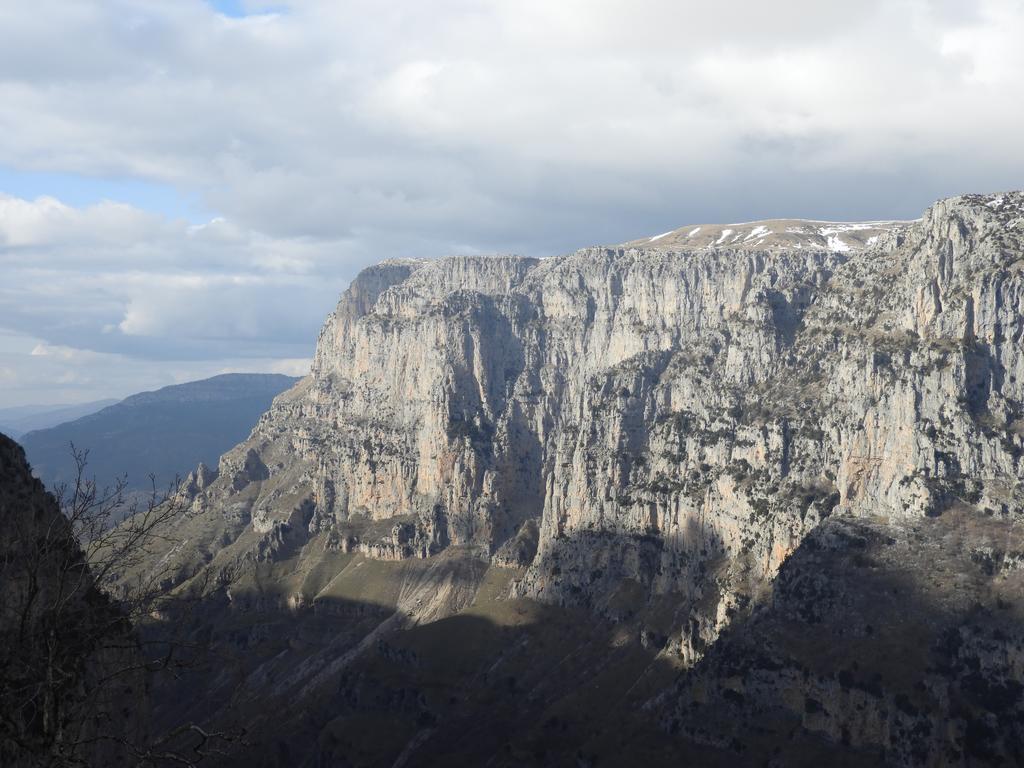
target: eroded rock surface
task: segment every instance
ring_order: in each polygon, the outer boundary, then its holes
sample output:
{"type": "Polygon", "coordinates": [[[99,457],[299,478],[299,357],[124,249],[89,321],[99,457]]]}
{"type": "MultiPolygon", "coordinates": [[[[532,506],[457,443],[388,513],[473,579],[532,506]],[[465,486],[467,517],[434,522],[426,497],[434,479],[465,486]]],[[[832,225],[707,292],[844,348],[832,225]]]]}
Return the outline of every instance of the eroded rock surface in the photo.
{"type": "MultiPolygon", "coordinates": [[[[1020,516],[1024,415],[1024,194],[940,200],[915,222],[878,222],[858,228],[814,223],[753,223],[738,234],[706,242],[685,228],[675,235],[552,258],[474,257],[385,262],[355,279],[322,330],[311,375],[277,400],[246,442],[224,456],[216,472],[198,469],[185,490],[190,510],[175,533],[180,544],[160,556],[183,589],[200,576],[234,604],[253,590],[282,610],[330,610],[333,557],[402,567],[397,595],[384,600],[404,627],[436,621],[473,605],[490,569],[516,569],[500,597],[581,611],[628,630],[629,641],[680,669],[698,664],[728,628],[750,621],[755,607],[775,598],[816,611],[814,594],[788,593],[775,576],[793,552],[846,525],[901,532],[958,514],[1013,528],[1020,516]],[[406,561],[470,564],[411,579],[406,561]],[[429,599],[434,577],[450,585],[440,602],[429,599]]],[[[807,719],[827,743],[859,742],[866,752],[909,765],[921,762],[913,747],[896,747],[885,727],[917,728],[880,699],[865,703],[877,719],[843,732],[838,714],[807,719]]],[[[689,743],[713,750],[733,750],[729,738],[688,732],[689,743]]],[[[828,713],[844,708],[805,680],[801,689],[828,713]]],[[[960,694],[933,694],[941,713],[960,694]]],[[[945,758],[969,759],[953,739],[945,758]]],[[[678,718],[664,717],[665,726],[685,731],[678,718]]],[[[344,654],[366,652],[362,639],[344,654]]],[[[676,695],[697,700],[685,685],[676,695]]]]}
{"type": "Polygon", "coordinates": [[[772,758],[779,765],[793,765],[840,748],[862,764],[919,765],[1021,764],[1024,756],[1024,526],[960,511],[939,518],[893,522],[835,517],[817,528],[782,567],[770,598],[746,621],[729,628],[698,668],[655,701],[670,731],[691,742],[714,746],[760,764],[772,758]]]}

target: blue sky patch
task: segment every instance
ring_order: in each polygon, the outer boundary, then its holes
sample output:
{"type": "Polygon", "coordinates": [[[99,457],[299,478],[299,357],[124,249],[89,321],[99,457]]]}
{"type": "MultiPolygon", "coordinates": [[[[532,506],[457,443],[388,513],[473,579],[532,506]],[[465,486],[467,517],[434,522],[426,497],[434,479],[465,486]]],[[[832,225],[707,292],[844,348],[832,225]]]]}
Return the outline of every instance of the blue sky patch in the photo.
{"type": "Polygon", "coordinates": [[[0,166],[0,192],[27,200],[32,200],[41,196],[55,197],[66,204],[79,208],[106,200],[129,204],[146,211],[162,214],[170,218],[183,218],[193,223],[202,223],[210,220],[214,215],[203,207],[196,196],[183,194],[172,186],[142,180],[122,178],[101,178],[72,173],[21,171],[0,166]]]}
{"type": "Polygon", "coordinates": [[[268,3],[248,2],[244,0],[208,0],[209,4],[219,13],[225,16],[233,18],[243,18],[247,16],[271,13],[283,13],[285,9],[280,5],[268,3]]]}

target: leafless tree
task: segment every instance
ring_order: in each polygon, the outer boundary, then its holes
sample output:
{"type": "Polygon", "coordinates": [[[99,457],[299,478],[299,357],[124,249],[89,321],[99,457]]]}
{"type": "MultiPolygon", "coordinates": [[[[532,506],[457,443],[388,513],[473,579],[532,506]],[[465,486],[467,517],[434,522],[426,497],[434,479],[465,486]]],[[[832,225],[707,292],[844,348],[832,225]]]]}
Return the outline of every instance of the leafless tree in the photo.
{"type": "Polygon", "coordinates": [[[170,575],[158,554],[173,546],[174,523],[189,512],[175,484],[160,493],[151,477],[151,492],[143,498],[129,495],[124,477],[111,488],[100,488],[87,474],[88,452],[71,448],[76,467],[75,481],[56,489],[55,497],[45,494],[36,482],[0,494],[5,528],[0,539],[0,764],[16,766],[145,765],[195,765],[216,754],[239,734],[214,733],[189,723],[159,737],[147,732],[145,693],[149,676],[187,662],[181,656],[184,640],[164,631],[158,638],[141,639],[138,628],[171,610],[180,617],[190,598],[169,591],[170,575]]]}

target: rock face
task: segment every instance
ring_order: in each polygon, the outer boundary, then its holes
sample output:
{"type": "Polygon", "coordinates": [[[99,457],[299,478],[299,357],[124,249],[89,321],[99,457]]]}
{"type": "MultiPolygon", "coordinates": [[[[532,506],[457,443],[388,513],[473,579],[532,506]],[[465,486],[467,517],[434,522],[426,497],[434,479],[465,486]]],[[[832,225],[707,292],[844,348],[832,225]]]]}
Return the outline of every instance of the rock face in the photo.
{"type": "MultiPolygon", "coordinates": [[[[177,533],[190,544],[164,554],[181,583],[212,570],[225,590],[253,562],[282,562],[314,550],[387,560],[458,555],[478,563],[520,569],[508,590],[512,597],[578,610],[634,627],[639,643],[686,669],[696,665],[729,627],[749,620],[756,605],[813,599],[774,579],[793,551],[858,526],[903,532],[932,519],[966,514],[1019,535],[1024,416],[1024,193],[940,200],[917,221],[843,225],[770,221],[678,233],[554,258],[476,257],[387,262],[361,273],[323,326],[311,375],[277,399],[247,441],[222,457],[217,473],[199,471],[186,489],[193,513],[177,533]]],[[[776,670],[757,696],[784,683],[819,703],[822,738],[851,741],[904,765],[925,761],[890,729],[918,727],[918,721],[893,714],[900,702],[870,703],[877,719],[845,731],[836,725],[858,704],[776,670]]],[[[1020,672],[1017,656],[988,659],[1003,679],[1020,672]]],[[[688,733],[692,743],[730,750],[730,739],[688,733]]],[[[933,693],[940,713],[959,700],[953,689],[933,693]]],[[[968,760],[969,751],[948,745],[942,761],[968,760]]],[[[666,727],[684,733],[680,717],[665,716],[666,727]]],[[[429,615],[406,602],[411,622],[429,615]]],[[[691,685],[675,695],[698,701],[691,685]]],[[[288,598],[310,605],[317,593],[288,598]]]]}
{"type": "Polygon", "coordinates": [[[1024,756],[1024,528],[962,510],[934,518],[883,522],[861,518],[831,518],[813,531],[780,570],[771,595],[747,620],[729,628],[695,671],[657,699],[668,729],[689,741],[718,746],[761,761],[773,756],[779,765],[793,764],[838,747],[865,764],[928,765],[1020,764],[1024,756]]]}

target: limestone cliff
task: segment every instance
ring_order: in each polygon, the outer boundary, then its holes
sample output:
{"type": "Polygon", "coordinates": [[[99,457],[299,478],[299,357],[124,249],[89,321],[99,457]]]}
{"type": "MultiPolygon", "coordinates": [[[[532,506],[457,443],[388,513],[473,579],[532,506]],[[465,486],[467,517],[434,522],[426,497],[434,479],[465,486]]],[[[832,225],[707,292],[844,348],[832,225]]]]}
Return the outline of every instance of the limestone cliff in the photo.
{"type": "MultiPolygon", "coordinates": [[[[334,556],[350,581],[352,561],[427,559],[434,568],[396,570],[395,596],[387,599],[403,627],[459,613],[478,599],[489,569],[517,569],[503,596],[579,610],[631,629],[640,646],[685,669],[700,661],[721,634],[770,599],[779,567],[830,517],[899,530],[931,517],[973,515],[1018,535],[1024,430],[1024,193],[968,195],[937,202],[917,221],[845,225],[775,221],[678,232],[616,247],[592,248],[553,258],[472,257],[386,262],[356,277],[321,331],[311,376],[278,398],[247,441],[222,457],[218,469],[198,469],[180,492],[192,512],[180,520],[176,546],[160,555],[177,570],[169,588],[203,574],[236,606],[260,573],[259,593],[294,611],[331,605],[334,556]],[[275,563],[294,569],[266,589],[275,563]]],[[[910,765],[915,761],[866,725],[862,742],[910,765]]],[[[729,748],[727,737],[692,735],[691,741],[729,748]]],[[[318,668],[338,670],[355,657],[345,655],[318,668]]]]}
{"type": "Polygon", "coordinates": [[[217,478],[191,484],[192,504],[226,520],[227,531],[196,544],[211,554],[250,526],[272,551],[277,540],[325,532],[331,546],[387,558],[432,555],[453,544],[471,548],[483,559],[530,566],[517,591],[546,601],[586,603],[611,614],[624,585],[635,585],[642,601],[675,594],[681,631],[671,639],[691,659],[772,577],[807,532],[829,514],[922,517],[961,503],[1004,516],[1019,508],[1017,482],[1024,429],[1024,356],[1020,353],[1024,216],[1020,193],[994,197],[967,196],[938,202],[916,222],[871,224],[872,237],[831,249],[816,243],[771,242],[760,251],[712,243],[690,248],[594,248],[557,258],[469,257],[385,263],[358,276],[322,330],[311,376],[277,401],[246,443],[223,457],[217,478]]]}

